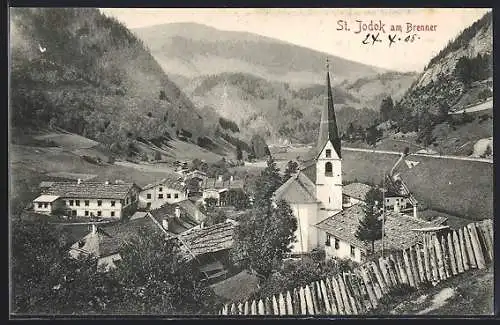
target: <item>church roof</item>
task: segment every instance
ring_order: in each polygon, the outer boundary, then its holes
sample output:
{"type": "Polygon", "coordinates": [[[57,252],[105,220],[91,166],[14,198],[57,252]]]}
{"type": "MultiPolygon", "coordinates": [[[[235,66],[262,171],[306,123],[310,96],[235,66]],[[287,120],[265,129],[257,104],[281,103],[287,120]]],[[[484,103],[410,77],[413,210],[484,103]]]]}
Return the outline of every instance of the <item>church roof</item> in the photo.
{"type": "Polygon", "coordinates": [[[341,158],[341,145],[340,138],[338,134],[338,131],[334,108],[332,91],[330,81],[330,77],[327,63],[327,69],[326,84],[327,88],[326,101],[322,113],[318,140],[316,150],[316,156],[319,155],[329,140],[331,142],[339,158],[341,158]]]}
{"type": "Polygon", "coordinates": [[[281,186],[277,189],[274,195],[275,200],[280,200],[282,199],[290,203],[317,203],[315,185],[304,173],[299,171],[298,173],[294,175],[289,179],[281,186]]]}

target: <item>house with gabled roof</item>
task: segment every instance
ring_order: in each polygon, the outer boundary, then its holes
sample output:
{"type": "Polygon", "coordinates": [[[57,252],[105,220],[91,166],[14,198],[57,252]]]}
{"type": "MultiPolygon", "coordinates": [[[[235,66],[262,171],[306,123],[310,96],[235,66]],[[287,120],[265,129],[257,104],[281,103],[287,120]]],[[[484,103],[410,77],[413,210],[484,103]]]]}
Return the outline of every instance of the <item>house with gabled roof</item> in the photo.
{"type": "MultiPolygon", "coordinates": [[[[360,263],[365,261],[369,250],[371,250],[371,243],[364,242],[358,239],[355,235],[359,225],[360,220],[364,217],[363,207],[364,203],[358,203],[320,222],[315,226],[326,234],[325,245],[325,250],[326,258],[333,258],[350,259],[356,262],[360,263]]],[[[384,250],[398,250],[408,248],[416,244],[420,243],[422,238],[418,230],[433,227],[442,226],[446,224],[446,218],[442,217],[436,218],[431,221],[426,221],[413,216],[392,211],[387,211],[385,215],[384,230],[385,234],[384,239],[384,250]]],[[[382,240],[377,240],[374,245],[376,253],[382,249],[382,240]]]]}
{"type": "Polygon", "coordinates": [[[171,204],[185,200],[187,197],[186,186],[181,176],[174,174],[166,174],[162,179],[154,183],[143,186],[139,194],[139,208],[152,209],[157,209],[166,203],[171,204]]]}
{"type": "Polygon", "coordinates": [[[102,267],[102,271],[108,271],[116,267],[121,260],[120,251],[129,241],[139,234],[139,230],[142,228],[152,233],[162,233],[161,225],[147,212],[145,215],[139,216],[126,222],[118,222],[111,225],[103,226],[98,226],[95,224],[90,225],[91,231],[72,245],[69,252],[70,256],[74,258],[78,258],[91,255],[98,258],[98,267],[102,267]]]}
{"type": "Polygon", "coordinates": [[[45,203],[53,203],[46,200],[55,200],[52,202],[61,202],[61,206],[70,215],[76,217],[89,217],[93,216],[98,217],[116,219],[120,219],[133,213],[136,207],[139,187],[133,183],[112,183],[108,181],[102,182],[82,182],[80,179],[76,182],[53,182],[42,191],[42,195],[38,197],[33,201],[35,211],[40,210],[50,213],[54,212],[53,205],[45,207],[45,203]],[[38,207],[42,203],[42,208],[38,207]]]}

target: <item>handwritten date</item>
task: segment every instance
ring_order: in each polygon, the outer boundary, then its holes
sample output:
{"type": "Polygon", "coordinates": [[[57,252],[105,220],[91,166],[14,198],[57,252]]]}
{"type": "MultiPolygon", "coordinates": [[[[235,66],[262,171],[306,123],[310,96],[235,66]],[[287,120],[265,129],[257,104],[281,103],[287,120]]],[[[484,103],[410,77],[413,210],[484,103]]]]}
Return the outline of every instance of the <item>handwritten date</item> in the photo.
{"type": "Polygon", "coordinates": [[[387,42],[389,47],[393,46],[392,45],[400,42],[411,43],[420,38],[418,34],[414,34],[405,36],[403,36],[396,34],[389,34],[388,33],[387,38],[382,38],[379,33],[374,34],[368,33],[365,37],[362,42],[362,44],[367,45],[375,45],[376,43],[380,43],[387,42]]]}

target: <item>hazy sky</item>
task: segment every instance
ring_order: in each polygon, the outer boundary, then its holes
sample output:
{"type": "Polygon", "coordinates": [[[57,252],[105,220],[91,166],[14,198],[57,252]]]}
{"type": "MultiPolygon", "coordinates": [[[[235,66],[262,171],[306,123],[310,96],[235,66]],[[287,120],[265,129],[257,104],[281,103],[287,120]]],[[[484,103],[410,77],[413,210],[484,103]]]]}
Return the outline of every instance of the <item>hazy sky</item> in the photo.
{"type": "Polygon", "coordinates": [[[460,8],[416,9],[350,9],[346,8],[336,9],[236,9],[202,9],[146,8],[106,8],[101,10],[106,14],[113,16],[130,28],[135,28],[167,23],[184,22],[194,22],[214,27],[221,30],[236,31],[245,31],[278,39],[352,60],[380,67],[402,71],[421,71],[431,58],[464,29],[470,25],[491,9],[460,8]],[[379,39],[383,41],[370,45],[361,44],[369,31],[354,33],[360,29],[357,19],[369,24],[371,19],[375,24],[381,21],[384,25],[385,33],[380,33],[379,39]],[[403,42],[405,38],[414,32],[406,33],[407,22],[416,25],[436,25],[435,31],[415,31],[418,36],[412,43],[403,42]],[[396,33],[389,30],[392,24],[402,25],[403,31],[395,38],[396,42],[389,46],[388,36],[396,33]],[[338,30],[339,20],[347,21],[350,31],[338,30]],[[401,41],[397,40],[401,35],[401,41]]]}

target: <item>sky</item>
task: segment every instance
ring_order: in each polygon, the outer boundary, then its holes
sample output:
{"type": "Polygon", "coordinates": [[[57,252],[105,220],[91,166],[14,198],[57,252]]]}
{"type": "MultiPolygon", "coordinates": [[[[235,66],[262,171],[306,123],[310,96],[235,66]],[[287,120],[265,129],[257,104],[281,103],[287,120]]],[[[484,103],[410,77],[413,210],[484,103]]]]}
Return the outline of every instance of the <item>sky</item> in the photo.
{"type": "Polygon", "coordinates": [[[400,71],[422,71],[431,58],[464,29],[480,18],[491,9],[475,8],[452,8],[402,9],[392,8],[388,9],[360,8],[353,9],[345,8],[330,9],[324,8],[288,9],[212,8],[201,9],[191,8],[101,8],[104,14],[115,17],[130,29],[169,23],[188,22],[203,24],[222,30],[233,31],[244,31],[274,38],[351,60],[383,68],[400,71]],[[369,28],[372,20],[372,26],[383,24],[383,31],[374,31],[374,34],[380,33],[376,43],[372,44],[372,36],[368,36],[367,44],[362,44],[367,34],[373,32],[368,30],[357,33],[360,24],[359,20],[369,28]],[[407,32],[407,23],[414,25],[426,25],[433,26],[430,31],[415,31],[407,32]],[[391,32],[391,25],[401,25],[402,32],[391,32]],[[347,22],[348,30],[338,30],[340,25],[345,26],[340,20],[347,22]],[[389,42],[389,35],[395,42],[389,42]],[[411,37],[416,33],[412,43],[411,37]],[[408,42],[404,41],[409,35],[408,42]],[[396,38],[391,36],[397,34],[396,38]]]}

